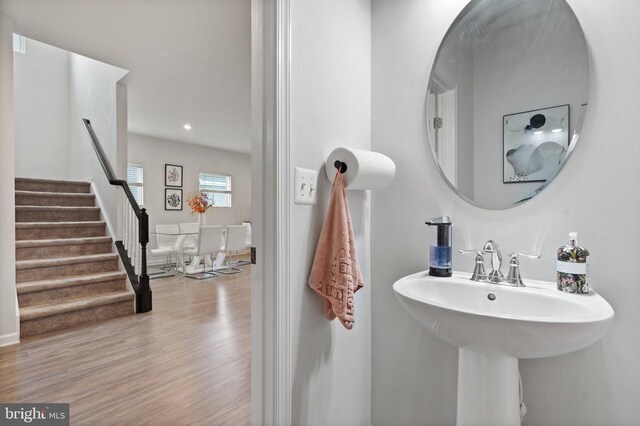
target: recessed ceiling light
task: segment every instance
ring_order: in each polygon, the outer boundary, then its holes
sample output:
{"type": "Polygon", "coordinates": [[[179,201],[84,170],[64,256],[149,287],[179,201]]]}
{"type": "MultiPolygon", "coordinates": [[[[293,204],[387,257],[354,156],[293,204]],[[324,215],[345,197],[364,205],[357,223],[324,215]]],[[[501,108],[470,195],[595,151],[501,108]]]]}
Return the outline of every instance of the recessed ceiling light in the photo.
{"type": "Polygon", "coordinates": [[[563,131],[563,129],[561,128],[554,128],[556,129],[552,129],[553,134],[554,133],[558,133],[563,131]]]}
{"type": "Polygon", "coordinates": [[[185,130],[191,130],[192,128],[192,126],[191,125],[187,123],[188,124],[184,124],[184,126],[183,126],[185,130]]]}

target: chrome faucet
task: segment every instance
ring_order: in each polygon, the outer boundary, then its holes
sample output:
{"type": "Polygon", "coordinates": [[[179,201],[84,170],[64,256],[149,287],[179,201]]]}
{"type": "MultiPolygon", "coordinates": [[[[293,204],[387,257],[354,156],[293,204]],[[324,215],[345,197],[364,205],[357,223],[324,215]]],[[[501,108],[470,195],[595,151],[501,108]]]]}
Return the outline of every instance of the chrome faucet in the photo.
{"type": "Polygon", "coordinates": [[[483,247],[482,254],[491,254],[491,271],[487,277],[487,281],[494,283],[498,283],[502,282],[504,277],[501,271],[502,261],[502,257],[501,253],[499,249],[499,244],[492,240],[488,240],[483,247]]]}
{"type": "Polygon", "coordinates": [[[462,254],[468,254],[475,253],[476,255],[474,271],[472,275],[471,280],[475,281],[524,287],[519,268],[519,256],[527,257],[533,259],[539,259],[541,255],[532,255],[515,252],[509,255],[510,261],[510,267],[506,279],[501,271],[502,261],[502,255],[499,249],[499,244],[489,239],[483,246],[482,250],[457,250],[462,254]],[[491,270],[489,274],[485,273],[484,258],[485,254],[491,254],[491,270]]]}
{"type": "Polygon", "coordinates": [[[538,259],[542,256],[540,254],[536,255],[532,255],[515,252],[509,255],[510,259],[510,266],[508,274],[506,279],[506,283],[519,287],[525,287],[524,283],[523,283],[519,268],[519,262],[518,257],[522,256],[533,259],[538,259]]]}

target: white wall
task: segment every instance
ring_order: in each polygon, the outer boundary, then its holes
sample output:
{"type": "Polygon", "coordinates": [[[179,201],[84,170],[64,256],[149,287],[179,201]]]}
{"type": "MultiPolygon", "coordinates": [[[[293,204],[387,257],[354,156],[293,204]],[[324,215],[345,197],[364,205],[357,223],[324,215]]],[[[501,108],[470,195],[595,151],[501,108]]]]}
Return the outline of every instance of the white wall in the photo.
{"type": "Polygon", "coordinates": [[[347,331],[337,320],[330,322],[325,319],[322,298],[312,291],[307,283],[331,188],[324,174],[323,163],[333,148],[343,146],[364,149],[370,149],[370,0],[341,1],[298,0],[291,3],[291,165],[313,169],[319,171],[318,202],[316,206],[291,205],[291,289],[292,397],[292,425],[370,425],[371,321],[370,300],[373,287],[370,280],[369,243],[369,204],[364,191],[350,191],[348,197],[356,239],[358,258],[365,280],[365,287],[355,294],[355,324],[353,330],[347,331]]]}
{"type": "MultiPolygon", "coordinates": [[[[232,175],[232,208],[212,208],[207,213],[207,225],[223,225],[238,224],[250,219],[251,199],[251,155],[189,144],[130,133],[128,140],[128,162],[142,165],[144,169],[144,206],[149,214],[150,230],[154,230],[156,224],[174,224],[188,222],[197,222],[197,215],[191,213],[189,206],[183,201],[183,211],[166,211],[164,202],[165,192],[165,164],[183,165],[183,199],[198,192],[198,173],[209,172],[232,175]]],[[[149,248],[157,247],[156,240],[152,235],[149,248]]]]}
{"type": "Polygon", "coordinates": [[[69,52],[31,39],[26,39],[26,54],[14,53],[15,95],[15,154],[16,176],[36,178],[68,179],[70,171],[69,118],[69,52]]]}
{"type": "Polygon", "coordinates": [[[13,21],[4,15],[0,14],[0,234],[2,238],[0,242],[0,346],[17,342],[19,338],[18,326],[19,328],[15,281],[15,237],[14,150],[14,110],[13,93],[14,89],[13,70],[13,49],[12,45],[13,21]]]}
{"type": "MultiPolygon", "coordinates": [[[[117,132],[116,136],[117,140],[117,158],[115,167],[119,175],[126,179],[126,173],[128,161],[128,88],[123,82],[119,82],[116,86],[116,112],[117,132]]],[[[128,207],[128,202],[122,190],[119,190],[121,195],[117,197],[117,222],[112,224],[115,235],[117,240],[121,238],[125,226],[124,219],[124,207],[126,202],[128,207]]]]}
{"type": "MultiPolygon", "coordinates": [[[[605,4],[586,0],[569,0],[583,27],[591,54],[590,106],[580,142],[566,167],[554,182],[533,200],[510,210],[492,211],[475,208],[455,195],[439,176],[425,140],[422,113],[427,80],[439,43],[451,23],[466,4],[466,0],[443,2],[432,0],[372,0],[372,147],[396,160],[397,175],[390,188],[372,193],[372,275],[373,279],[372,420],[373,425],[451,424],[455,422],[457,350],[427,333],[399,305],[390,286],[397,278],[426,268],[427,246],[424,218],[447,213],[454,219],[454,247],[475,248],[491,237],[502,243],[503,249],[543,253],[539,262],[522,261],[522,276],[554,281],[556,248],[565,243],[568,231],[581,231],[581,242],[591,250],[592,286],[610,302],[617,313],[612,330],[598,343],[575,353],[548,359],[520,361],[528,410],[524,425],[629,425],[638,423],[640,390],[640,334],[639,283],[635,259],[637,241],[640,236],[638,175],[637,166],[640,150],[627,123],[634,123],[640,112],[637,96],[640,91],[640,58],[634,45],[640,37],[640,3],[628,0],[605,4]]],[[[454,255],[454,269],[472,272],[473,259],[454,255]]]]}
{"type": "Polygon", "coordinates": [[[117,83],[128,71],[95,60],[72,53],[70,57],[70,112],[69,116],[70,140],[70,178],[79,180],[93,178],[103,204],[103,213],[109,222],[115,225],[117,221],[119,188],[110,185],[94,151],[82,118],[88,118],[91,122],[106,155],[117,177],[126,179],[126,170],[118,170],[118,149],[126,149],[126,141],[118,140],[117,83]]]}

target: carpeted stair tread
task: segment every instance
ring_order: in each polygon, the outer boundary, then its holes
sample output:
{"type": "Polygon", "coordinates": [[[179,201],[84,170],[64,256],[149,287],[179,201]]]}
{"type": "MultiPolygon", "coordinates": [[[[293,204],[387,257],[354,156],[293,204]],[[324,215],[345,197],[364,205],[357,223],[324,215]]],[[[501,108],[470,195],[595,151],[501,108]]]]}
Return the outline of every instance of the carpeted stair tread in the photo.
{"type": "Polygon", "coordinates": [[[16,241],[16,248],[44,247],[45,246],[54,246],[75,245],[88,244],[111,243],[112,239],[109,237],[106,236],[102,237],[94,237],[72,238],[54,239],[32,240],[28,240],[16,241]]]}
{"type": "Polygon", "coordinates": [[[127,290],[82,298],[62,303],[32,306],[20,309],[20,313],[21,321],[30,321],[36,319],[54,316],[69,312],[79,311],[94,308],[100,306],[113,304],[128,301],[133,301],[135,295],[127,290]]]}
{"type": "Polygon", "coordinates": [[[61,179],[36,178],[35,178],[18,177],[14,178],[16,183],[22,183],[26,182],[31,183],[45,183],[64,184],[84,186],[90,186],[90,182],[85,181],[81,181],[61,179]]]}
{"type": "Polygon", "coordinates": [[[90,212],[100,211],[99,207],[93,206],[30,206],[22,205],[20,206],[16,206],[16,212],[21,211],[34,211],[38,212],[42,211],[49,212],[47,211],[58,212],[75,212],[79,211],[90,212]]]}
{"type": "Polygon", "coordinates": [[[15,191],[15,202],[16,206],[81,206],[93,207],[96,203],[95,195],[90,193],[66,193],[19,191],[15,191]]]}
{"type": "Polygon", "coordinates": [[[102,221],[91,220],[92,221],[53,221],[21,222],[16,222],[16,241],[33,240],[40,240],[61,239],[74,238],[97,237],[106,235],[106,222],[102,221]]]}
{"type": "Polygon", "coordinates": [[[27,260],[16,261],[16,270],[34,269],[34,268],[58,266],[71,265],[85,263],[92,263],[97,262],[118,260],[119,258],[117,253],[104,253],[106,254],[101,254],[78,256],[62,258],[49,259],[27,260]]]}
{"type": "Polygon", "coordinates": [[[16,229],[27,229],[50,228],[65,228],[84,227],[88,227],[103,226],[107,223],[103,221],[72,221],[70,222],[26,222],[16,223],[16,229]]]}
{"type": "Polygon", "coordinates": [[[17,283],[17,294],[23,294],[47,290],[84,285],[127,278],[126,277],[126,272],[115,271],[114,272],[102,273],[78,276],[67,277],[53,280],[45,280],[17,283]]]}
{"type": "Polygon", "coordinates": [[[111,238],[106,236],[102,236],[74,237],[74,233],[70,233],[67,238],[62,238],[58,235],[45,236],[43,239],[38,239],[34,234],[31,239],[28,234],[24,239],[16,241],[16,261],[61,258],[72,257],[113,252],[113,242],[111,238]]]}
{"type": "Polygon", "coordinates": [[[58,192],[44,191],[20,190],[15,190],[15,195],[21,195],[37,197],[52,197],[84,198],[95,198],[95,194],[91,193],[58,192]]]}
{"type": "Polygon", "coordinates": [[[45,179],[29,178],[15,177],[15,190],[25,190],[27,191],[32,190],[52,192],[62,192],[85,193],[90,193],[90,182],[80,181],[63,180],[45,179]]]}
{"type": "Polygon", "coordinates": [[[16,223],[51,222],[67,222],[74,221],[83,222],[100,220],[100,208],[93,206],[15,206],[15,217],[16,223]]]}

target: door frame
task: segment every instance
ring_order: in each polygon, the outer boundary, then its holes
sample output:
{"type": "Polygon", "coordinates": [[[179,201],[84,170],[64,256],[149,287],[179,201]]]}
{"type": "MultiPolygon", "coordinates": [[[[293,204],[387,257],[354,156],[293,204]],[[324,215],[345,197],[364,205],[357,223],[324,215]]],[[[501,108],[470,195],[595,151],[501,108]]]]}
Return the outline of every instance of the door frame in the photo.
{"type": "Polygon", "coordinates": [[[450,143],[457,141],[457,86],[449,79],[435,72],[431,78],[430,85],[427,95],[427,106],[426,110],[436,115],[427,117],[427,130],[431,139],[433,140],[432,148],[436,161],[438,167],[441,173],[446,176],[452,186],[457,187],[457,143],[450,143]],[[442,121],[441,134],[438,136],[433,119],[438,116],[442,121]]]}
{"type": "Polygon", "coordinates": [[[290,0],[251,0],[252,58],[252,217],[256,230],[254,244],[257,250],[257,264],[252,275],[252,311],[251,400],[252,425],[291,425],[291,362],[289,318],[290,310],[289,282],[290,278],[289,259],[290,189],[289,108],[290,72],[290,0]]]}

